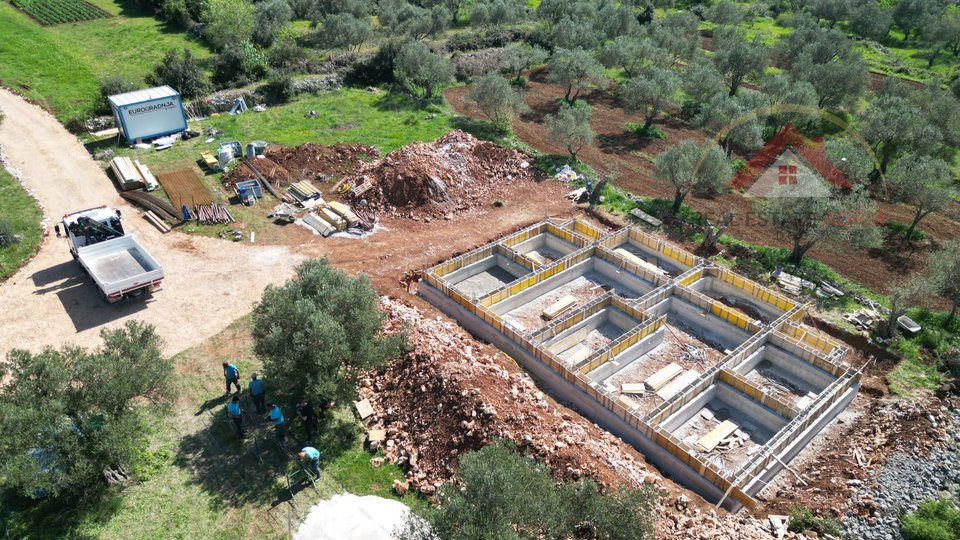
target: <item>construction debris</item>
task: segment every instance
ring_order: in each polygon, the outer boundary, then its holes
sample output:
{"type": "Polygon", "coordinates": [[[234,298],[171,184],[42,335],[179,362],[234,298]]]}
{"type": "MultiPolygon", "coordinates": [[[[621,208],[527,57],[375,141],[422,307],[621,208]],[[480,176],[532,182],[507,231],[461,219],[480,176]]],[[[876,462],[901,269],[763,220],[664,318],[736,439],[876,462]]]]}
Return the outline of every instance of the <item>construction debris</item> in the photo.
{"type": "Polygon", "coordinates": [[[408,466],[407,478],[411,488],[426,494],[434,493],[438,485],[454,475],[460,455],[481,447],[497,437],[510,439],[547,463],[556,477],[574,479],[589,476],[605,486],[652,484],[662,489],[660,477],[650,472],[625,443],[589,422],[554,405],[524,372],[511,373],[499,365],[495,359],[478,348],[476,342],[456,324],[446,319],[425,317],[421,311],[384,297],[380,303],[388,314],[386,330],[392,332],[407,329],[412,351],[362,382],[361,396],[370,400],[374,413],[366,420],[370,429],[386,429],[387,438],[383,446],[388,461],[408,466]]]}

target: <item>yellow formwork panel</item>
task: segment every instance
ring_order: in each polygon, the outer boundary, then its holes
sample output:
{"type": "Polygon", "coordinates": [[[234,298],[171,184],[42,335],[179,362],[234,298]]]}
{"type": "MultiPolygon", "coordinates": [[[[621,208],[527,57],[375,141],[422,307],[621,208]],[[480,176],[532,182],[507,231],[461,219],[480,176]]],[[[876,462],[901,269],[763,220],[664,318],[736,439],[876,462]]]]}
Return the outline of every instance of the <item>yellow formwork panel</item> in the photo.
{"type": "Polygon", "coordinates": [[[702,278],[703,274],[703,269],[696,271],[692,274],[681,280],[680,285],[684,286],[688,286],[693,283],[702,278]]]}

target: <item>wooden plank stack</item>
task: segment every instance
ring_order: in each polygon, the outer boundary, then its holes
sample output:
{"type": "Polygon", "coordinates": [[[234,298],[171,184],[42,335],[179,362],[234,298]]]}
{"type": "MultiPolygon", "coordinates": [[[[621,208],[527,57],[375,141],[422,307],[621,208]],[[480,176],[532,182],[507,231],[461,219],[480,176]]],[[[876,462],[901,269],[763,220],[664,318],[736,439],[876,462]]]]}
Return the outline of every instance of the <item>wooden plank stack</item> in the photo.
{"type": "MultiPolygon", "coordinates": [[[[110,161],[110,166],[113,173],[119,184],[122,191],[128,191],[145,187],[146,181],[138,167],[129,158],[117,156],[110,161]]],[[[152,173],[149,177],[153,178],[152,173]]],[[[153,184],[156,185],[155,179],[153,184]]]]}
{"type": "Polygon", "coordinates": [[[556,318],[577,305],[577,298],[567,295],[562,298],[547,308],[542,312],[541,317],[547,320],[551,320],[556,318]]]}
{"type": "Polygon", "coordinates": [[[290,185],[287,191],[287,193],[293,196],[299,202],[321,198],[321,194],[319,190],[307,181],[302,181],[290,185]]]}
{"type": "Polygon", "coordinates": [[[347,223],[348,227],[357,227],[360,223],[360,219],[350,208],[350,207],[340,202],[334,201],[330,201],[328,204],[329,208],[344,219],[347,223]]]}

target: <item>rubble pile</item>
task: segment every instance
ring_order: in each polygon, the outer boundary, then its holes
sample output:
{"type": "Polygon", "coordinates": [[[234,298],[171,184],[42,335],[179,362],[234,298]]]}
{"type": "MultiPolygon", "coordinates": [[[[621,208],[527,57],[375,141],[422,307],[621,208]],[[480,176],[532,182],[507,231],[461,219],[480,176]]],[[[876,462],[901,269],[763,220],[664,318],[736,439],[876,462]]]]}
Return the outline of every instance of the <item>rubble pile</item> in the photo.
{"type": "MultiPolygon", "coordinates": [[[[822,442],[831,450],[817,454],[815,459],[799,468],[807,486],[791,475],[783,474],[775,494],[763,492],[765,497],[775,495],[776,499],[765,505],[767,509],[777,509],[784,512],[793,504],[801,504],[827,516],[841,518],[848,509],[850,496],[862,486],[869,484],[890,456],[899,451],[922,457],[927,456],[931,450],[952,438],[953,423],[945,403],[934,397],[913,401],[889,401],[871,400],[863,412],[849,428],[833,434],[822,442]]],[[[874,510],[868,502],[853,509],[855,513],[867,516],[874,510]]]]}
{"type": "Polygon", "coordinates": [[[367,419],[369,428],[386,430],[385,452],[387,460],[406,467],[409,487],[431,495],[439,485],[453,476],[460,455],[483,446],[498,437],[509,439],[547,463],[557,478],[575,479],[589,476],[604,486],[652,484],[662,489],[661,477],[650,472],[640,458],[633,457],[627,450],[627,445],[588,421],[561,410],[550,402],[525,373],[511,373],[496,363],[493,357],[478,349],[475,341],[455,324],[442,319],[425,317],[420,310],[383,297],[381,304],[388,314],[387,332],[408,329],[412,351],[389,366],[384,372],[365,379],[360,394],[372,403],[374,414],[367,419]]]}
{"type": "Polygon", "coordinates": [[[355,173],[364,163],[379,156],[379,150],[375,147],[359,144],[340,144],[329,146],[312,143],[306,143],[293,148],[274,146],[268,147],[265,154],[267,158],[285,168],[293,176],[301,181],[317,180],[322,182],[334,177],[338,178],[355,173]]]}
{"type": "MultiPolygon", "coordinates": [[[[251,160],[260,173],[275,187],[282,187],[298,181],[286,168],[270,159],[265,157],[251,160]]],[[[256,178],[253,172],[243,163],[238,161],[234,164],[233,168],[224,174],[221,179],[222,184],[226,187],[233,187],[239,182],[256,178]]]]}
{"type": "Polygon", "coordinates": [[[511,184],[524,181],[535,181],[543,178],[532,165],[528,156],[518,151],[480,140],[457,129],[430,143],[414,143],[389,153],[383,159],[363,165],[353,180],[355,186],[370,182],[375,188],[364,197],[374,209],[389,212],[397,216],[414,218],[435,216],[449,217],[452,213],[492,203],[504,195],[511,184]]]}
{"type": "MultiPolygon", "coordinates": [[[[658,537],[679,540],[768,540],[778,538],[778,528],[767,519],[755,518],[745,511],[735,514],[719,511],[712,507],[702,509],[691,504],[692,498],[681,494],[674,499],[662,501],[668,506],[667,512],[658,522],[658,537]]],[[[801,538],[807,539],[805,535],[785,531],[782,538],[786,539],[801,538]]]]}

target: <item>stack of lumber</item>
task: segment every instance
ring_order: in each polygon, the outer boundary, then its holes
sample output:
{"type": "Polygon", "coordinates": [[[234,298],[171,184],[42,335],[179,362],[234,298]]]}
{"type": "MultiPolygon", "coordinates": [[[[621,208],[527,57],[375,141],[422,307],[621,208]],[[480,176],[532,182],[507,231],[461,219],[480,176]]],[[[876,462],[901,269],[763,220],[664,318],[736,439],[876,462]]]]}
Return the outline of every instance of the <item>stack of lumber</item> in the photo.
{"type": "Polygon", "coordinates": [[[775,271],[773,275],[777,280],[780,287],[785,291],[795,296],[800,294],[804,288],[814,290],[817,288],[816,284],[785,272],[781,271],[775,271]]]}
{"type": "Polygon", "coordinates": [[[122,190],[127,191],[146,187],[148,191],[155,189],[158,184],[156,179],[146,166],[137,161],[135,162],[129,158],[117,156],[110,161],[110,167],[122,190]]]}
{"type": "Polygon", "coordinates": [[[627,261],[633,264],[649,271],[656,275],[665,275],[668,273],[657,266],[655,262],[649,262],[643,260],[624,248],[615,248],[614,253],[622,257],[627,261]]]}
{"type": "Polygon", "coordinates": [[[699,439],[695,444],[699,448],[706,452],[712,452],[719,444],[732,435],[738,430],[739,426],[730,420],[724,420],[711,431],[699,439]]]}
{"type": "Polygon", "coordinates": [[[287,191],[291,195],[299,202],[321,198],[321,194],[319,190],[307,181],[302,181],[291,184],[287,191]]]}
{"type": "Polygon", "coordinates": [[[165,234],[171,230],[171,228],[157,216],[154,212],[150,210],[146,210],[143,215],[146,220],[157,228],[161,232],[165,234]]]}
{"type": "Polygon", "coordinates": [[[541,317],[547,320],[551,320],[556,318],[573,308],[577,305],[577,298],[567,295],[562,298],[548,307],[541,313],[541,317]]]}
{"type": "Polygon", "coordinates": [[[329,208],[345,220],[349,228],[350,227],[357,227],[360,223],[360,219],[350,208],[350,207],[340,202],[332,201],[328,203],[329,208]]]}
{"type": "Polygon", "coordinates": [[[699,379],[700,373],[696,370],[692,369],[684,372],[656,391],[657,396],[665,400],[670,400],[690,384],[699,379]]]}

